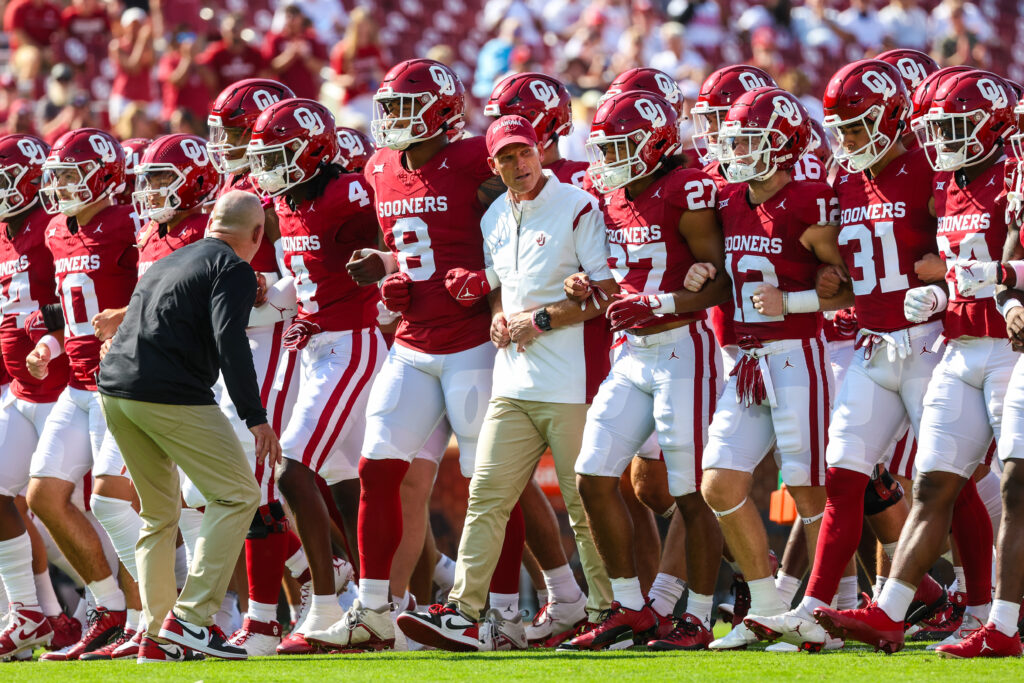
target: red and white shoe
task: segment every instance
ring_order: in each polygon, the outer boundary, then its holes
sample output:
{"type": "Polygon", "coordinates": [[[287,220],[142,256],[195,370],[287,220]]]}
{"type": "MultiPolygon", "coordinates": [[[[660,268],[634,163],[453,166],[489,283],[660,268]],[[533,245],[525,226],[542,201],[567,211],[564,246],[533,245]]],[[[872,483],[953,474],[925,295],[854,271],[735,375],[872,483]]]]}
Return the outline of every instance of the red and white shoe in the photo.
{"type": "MultiPolygon", "coordinates": [[[[313,590],[311,571],[307,568],[295,578],[300,586],[300,606],[298,615],[290,634],[304,634],[303,625],[311,605],[313,590]]],[[[333,564],[336,594],[340,594],[345,591],[349,582],[354,578],[354,568],[346,559],[339,557],[333,557],[333,564]]],[[[309,651],[300,652],[299,642],[295,641],[287,652],[283,652],[278,648],[278,654],[309,654],[309,651]]]]}
{"type": "Polygon", "coordinates": [[[657,624],[651,639],[652,641],[656,640],[660,640],[668,636],[675,629],[675,620],[671,614],[667,615],[662,615],[656,612],[657,620],[657,624]]]}
{"type": "Polygon", "coordinates": [[[159,637],[165,639],[189,649],[211,656],[226,659],[246,659],[247,654],[244,649],[230,645],[219,627],[212,625],[207,627],[189,623],[179,618],[172,611],[164,621],[159,632],[159,637]]]}
{"type": "Polygon", "coordinates": [[[65,650],[46,653],[40,657],[40,661],[69,661],[78,660],[83,654],[97,650],[109,643],[111,639],[117,637],[124,628],[126,620],[126,610],[113,611],[103,607],[98,607],[93,610],[89,610],[87,620],[88,627],[80,640],[65,650]]]}
{"type": "Polygon", "coordinates": [[[556,648],[563,643],[581,635],[597,627],[599,624],[586,619],[576,624],[573,628],[559,633],[555,633],[546,640],[535,645],[535,647],[546,648],[556,648]]]}
{"type": "Polygon", "coordinates": [[[974,631],[966,638],[959,643],[947,645],[941,645],[935,650],[940,656],[950,658],[1003,657],[1020,657],[1022,653],[1022,645],[1019,635],[1008,636],[994,628],[986,625],[974,631]]]}
{"type": "Polygon", "coordinates": [[[586,607],[587,597],[583,592],[575,602],[570,603],[548,602],[537,613],[530,624],[525,626],[525,632],[528,642],[532,645],[542,644],[553,636],[570,631],[587,619],[586,607]]]}
{"type": "Polygon", "coordinates": [[[62,612],[62,613],[55,617],[47,617],[53,630],[53,637],[49,645],[51,649],[58,650],[72,645],[78,642],[82,636],[82,625],[78,620],[62,612]]]}
{"type": "Polygon", "coordinates": [[[663,651],[682,650],[686,651],[701,650],[706,650],[714,638],[710,630],[705,627],[701,620],[691,614],[685,613],[678,621],[672,631],[660,639],[652,640],[647,643],[648,650],[663,651]]]}
{"type": "MultiPolygon", "coordinates": [[[[133,638],[138,634],[132,630],[123,630],[106,645],[93,651],[82,654],[79,659],[83,661],[108,660],[113,659],[114,652],[124,645],[131,646],[133,638]]],[[[137,656],[138,650],[136,645],[135,652],[130,656],[137,656]]]]}
{"type": "Polygon", "coordinates": [[[246,617],[243,622],[242,627],[227,640],[230,644],[245,650],[250,657],[257,656],[268,656],[277,654],[277,647],[282,641],[282,632],[281,625],[277,622],[262,622],[246,617]]]}
{"type": "Polygon", "coordinates": [[[966,608],[966,593],[958,591],[949,595],[947,605],[939,612],[932,617],[919,623],[920,629],[913,634],[911,641],[942,641],[958,631],[961,626],[966,608]]]}
{"type": "Polygon", "coordinates": [[[142,641],[145,635],[145,628],[141,627],[134,635],[131,639],[121,645],[112,653],[111,658],[115,660],[122,659],[137,658],[141,647],[142,641]]]}
{"type": "Polygon", "coordinates": [[[162,663],[201,660],[203,656],[179,645],[174,643],[160,643],[147,636],[143,636],[137,658],[137,663],[162,663]]]}
{"type": "Polygon", "coordinates": [[[875,602],[866,608],[839,611],[829,608],[819,608],[814,610],[813,615],[816,621],[833,637],[847,641],[852,639],[870,645],[891,655],[904,647],[904,634],[903,621],[893,621],[875,602]]]}
{"type": "Polygon", "coordinates": [[[20,603],[12,603],[3,628],[0,632],[0,658],[11,657],[26,649],[30,652],[35,647],[48,644],[53,636],[53,630],[49,621],[41,611],[25,609],[20,603]]]}
{"type": "Polygon", "coordinates": [[[657,615],[648,603],[638,610],[632,610],[622,607],[620,603],[614,601],[606,612],[607,616],[597,627],[560,645],[557,651],[606,650],[624,649],[636,644],[644,644],[649,641],[657,626],[657,615]]]}
{"type": "Polygon", "coordinates": [[[430,606],[427,612],[404,612],[397,617],[397,625],[408,638],[427,646],[454,652],[473,652],[481,650],[480,629],[478,622],[458,609],[454,602],[446,605],[436,604],[430,606]]]}
{"type": "Polygon", "coordinates": [[[304,634],[297,632],[293,632],[285,636],[275,650],[278,655],[303,655],[314,654],[320,651],[318,647],[307,641],[304,634]]]}

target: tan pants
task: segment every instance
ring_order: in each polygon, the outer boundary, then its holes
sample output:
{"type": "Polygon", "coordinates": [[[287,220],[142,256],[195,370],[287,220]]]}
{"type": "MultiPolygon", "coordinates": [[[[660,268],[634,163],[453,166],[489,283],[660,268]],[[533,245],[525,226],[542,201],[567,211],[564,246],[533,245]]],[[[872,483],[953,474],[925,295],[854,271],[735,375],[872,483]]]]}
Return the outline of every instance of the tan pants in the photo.
{"type": "Polygon", "coordinates": [[[470,485],[468,509],[459,547],[454,586],[449,597],[469,616],[478,618],[485,604],[490,580],[501,552],[507,520],[546,448],[551,448],[560,488],[574,533],[589,591],[587,608],[593,617],[611,604],[611,587],[606,571],[594,543],[576,485],[575,463],[579,454],[588,405],[584,404],[566,404],[521,400],[497,397],[491,399],[480,433],[474,472],[470,485]]]}
{"type": "Polygon", "coordinates": [[[172,608],[179,618],[196,625],[209,626],[221,604],[259,500],[260,493],[240,443],[227,419],[217,406],[184,406],[149,403],[101,395],[101,402],[109,429],[119,446],[140,498],[143,524],[136,550],[143,614],[150,636],[158,636],[161,624],[172,608]],[[174,565],[181,497],[178,470],[179,465],[208,501],[189,573],[180,595],[176,593],[174,565]]]}

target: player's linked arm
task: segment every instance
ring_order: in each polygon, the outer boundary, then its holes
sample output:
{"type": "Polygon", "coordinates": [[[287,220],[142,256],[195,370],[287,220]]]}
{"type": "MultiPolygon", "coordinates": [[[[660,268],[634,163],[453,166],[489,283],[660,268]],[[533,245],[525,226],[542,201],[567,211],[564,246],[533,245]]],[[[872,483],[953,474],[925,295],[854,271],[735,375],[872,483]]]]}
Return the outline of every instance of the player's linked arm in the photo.
{"type": "Polygon", "coordinates": [[[725,251],[723,234],[715,209],[686,210],[681,217],[678,228],[680,234],[686,242],[697,266],[701,267],[706,278],[702,282],[700,288],[695,291],[687,287],[672,293],[675,303],[674,313],[683,313],[700,311],[725,302],[731,297],[731,280],[724,268],[725,251]]]}

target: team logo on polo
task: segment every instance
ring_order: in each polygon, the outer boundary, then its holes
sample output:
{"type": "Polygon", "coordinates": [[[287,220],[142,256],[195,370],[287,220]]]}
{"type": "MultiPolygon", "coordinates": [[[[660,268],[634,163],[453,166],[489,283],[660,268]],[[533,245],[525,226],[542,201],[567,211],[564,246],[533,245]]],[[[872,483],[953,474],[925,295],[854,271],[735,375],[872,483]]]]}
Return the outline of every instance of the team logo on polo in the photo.
{"type": "Polygon", "coordinates": [[[650,122],[653,126],[657,127],[664,126],[667,122],[667,117],[660,107],[652,101],[645,98],[636,100],[635,107],[641,117],[650,122]]]}
{"type": "Polygon", "coordinates": [[[439,87],[439,91],[441,95],[454,95],[456,91],[455,80],[454,75],[445,67],[438,65],[434,65],[430,67],[429,72],[433,80],[439,87]]]}
{"type": "Polygon", "coordinates": [[[557,90],[545,81],[539,80],[534,80],[530,82],[529,87],[532,93],[545,107],[548,110],[555,108],[559,102],[559,94],[557,90]]]}

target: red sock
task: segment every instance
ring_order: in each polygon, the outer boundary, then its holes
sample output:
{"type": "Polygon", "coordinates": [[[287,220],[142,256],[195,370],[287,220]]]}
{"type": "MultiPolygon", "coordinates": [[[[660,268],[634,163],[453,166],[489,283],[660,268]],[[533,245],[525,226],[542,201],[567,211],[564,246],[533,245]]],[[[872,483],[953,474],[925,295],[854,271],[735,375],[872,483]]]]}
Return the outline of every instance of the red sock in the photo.
{"type": "Polygon", "coordinates": [[[965,571],[967,600],[968,606],[983,605],[991,602],[991,578],[993,531],[986,507],[978,494],[974,479],[968,479],[955,502],[953,514],[952,533],[965,571]]]}
{"type": "Polygon", "coordinates": [[[806,595],[829,604],[837,592],[840,580],[847,564],[859,545],[863,523],[864,505],[864,491],[870,479],[867,475],[841,468],[828,468],[826,474],[827,500],[806,595]]]}
{"type": "Polygon", "coordinates": [[[286,540],[285,559],[291,558],[302,546],[301,541],[295,532],[289,527],[285,534],[286,540]]]}
{"type": "Polygon", "coordinates": [[[362,458],[359,465],[359,474],[361,489],[358,525],[358,538],[361,572],[361,578],[385,580],[390,578],[391,563],[402,537],[402,506],[400,496],[401,483],[409,467],[409,463],[397,459],[375,460],[362,458]]]}
{"type": "Polygon", "coordinates": [[[501,594],[513,594],[519,592],[519,580],[525,541],[525,524],[522,511],[518,502],[511,511],[505,532],[505,536],[499,560],[491,579],[490,592],[501,594]]]}
{"type": "Polygon", "coordinates": [[[934,603],[943,595],[944,591],[943,587],[928,574],[926,573],[918,586],[917,591],[914,596],[913,600],[923,602],[930,605],[934,603]]]}
{"type": "Polygon", "coordinates": [[[246,565],[249,588],[249,600],[265,604],[277,604],[284,574],[286,554],[289,540],[286,533],[269,533],[265,538],[245,540],[246,565]]]}

